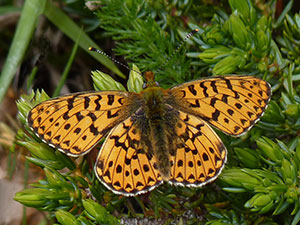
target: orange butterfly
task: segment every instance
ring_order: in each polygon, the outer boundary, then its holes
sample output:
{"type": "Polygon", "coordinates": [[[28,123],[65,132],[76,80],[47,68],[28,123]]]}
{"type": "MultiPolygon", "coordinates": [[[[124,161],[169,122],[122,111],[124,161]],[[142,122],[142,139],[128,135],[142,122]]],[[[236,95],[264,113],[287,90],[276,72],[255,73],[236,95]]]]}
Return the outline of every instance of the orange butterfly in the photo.
{"type": "Polygon", "coordinates": [[[45,142],[51,146],[71,156],[79,156],[87,153],[106,135],[106,139],[101,148],[95,166],[95,172],[100,181],[109,189],[115,193],[130,196],[148,192],[166,181],[173,185],[200,187],[216,179],[222,170],[226,161],[227,150],[221,140],[210,126],[211,125],[230,135],[239,136],[248,131],[258,120],[264,112],[270,99],[271,93],[270,84],[260,79],[249,76],[235,76],[215,77],[192,81],[167,89],[160,88],[154,80],[153,72],[145,72],[147,82],[144,90],[139,93],[120,91],[108,91],[77,93],[48,100],[37,105],[29,112],[28,123],[35,133],[45,142]]]}

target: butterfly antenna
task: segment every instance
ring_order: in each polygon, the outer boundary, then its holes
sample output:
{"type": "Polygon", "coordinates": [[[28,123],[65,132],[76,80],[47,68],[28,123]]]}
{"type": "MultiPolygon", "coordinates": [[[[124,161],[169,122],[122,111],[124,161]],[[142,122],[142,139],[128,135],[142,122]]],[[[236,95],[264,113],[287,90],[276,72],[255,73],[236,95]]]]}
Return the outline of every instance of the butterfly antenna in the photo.
{"type": "Polygon", "coordinates": [[[110,56],[104,52],[100,50],[95,48],[96,47],[89,47],[89,51],[91,51],[96,52],[105,56],[110,59],[115,63],[117,63],[117,64],[126,68],[131,71],[133,71],[140,74],[141,75],[142,75],[141,72],[138,71],[130,68],[130,67],[122,63],[114,58],[110,56]]]}
{"type": "MultiPolygon", "coordinates": [[[[185,38],[181,41],[179,45],[173,52],[171,56],[167,58],[163,65],[160,66],[158,70],[160,70],[173,58],[175,54],[177,54],[180,49],[186,41],[192,37],[192,36],[200,30],[197,29],[195,29],[193,30],[185,36],[185,38]]],[[[126,68],[131,71],[133,71],[141,75],[142,75],[141,72],[138,71],[130,68],[130,67],[122,63],[114,58],[110,56],[104,52],[94,47],[89,47],[89,50],[95,52],[96,52],[105,56],[110,59],[115,63],[126,68]]]]}
{"type": "Polygon", "coordinates": [[[168,57],[164,63],[162,63],[164,64],[160,66],[158,70],[161,70],[174,56],[175,55],[177,54],[185,42],[189,39],[196,33],[200,30],[199,29],[195,29],[193,30],[186,35],[184,39],[180,42],[179,46],[174,50],[170,57],[168,57]]]}

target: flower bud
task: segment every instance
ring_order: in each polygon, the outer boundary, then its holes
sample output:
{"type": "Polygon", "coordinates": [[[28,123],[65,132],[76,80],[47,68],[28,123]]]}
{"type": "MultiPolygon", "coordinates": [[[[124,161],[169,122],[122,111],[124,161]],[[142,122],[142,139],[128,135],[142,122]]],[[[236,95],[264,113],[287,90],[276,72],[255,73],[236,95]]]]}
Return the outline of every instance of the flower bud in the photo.
{"type": "Polygon", "coordinates": [[[228,74],[229,74],[235,71],[238,66],[243,64],[245,60],[244,58],[239,55],[229,55],[221,60],[215,65],[213,69],[213,73],[217,75],[228,74]]]}
{"type": "Polygon", "coordinates": [[[100,71],[92,71],[92,77],[94,84],[95,91],[96,90],[101,91],[108,90],[117,90],[126,91],[126,90],[122,84],[116,81],[110,76],[100,71]]]}
{"type": "Polygon", "coordinates": [[[259,148],[263,151],[264,155],[266,158],[271,160],[272,162],[277,163],[281,162],[284,156],[281,151],[278,145],[276,144],[271,140],[265,137],[263,137],[256,141],[257,144],[259,148]]]}
{"type": "Polygon", "coordinates": [[[229,0],[229,3],[232,10],[233,11],[237,10],[245,19],[248,19],[250,16],[250,7],[251,7],[253,6],[249,6],[248,1],[244,0],[229,0]]]}
{"type": "Polygon", "coordinates": [[[139,93],[142,91],[143,87],[144,80],[139,69],[136,65],[133,64],[132,69],[130,72],[129,78],[127,84],[128,91],[132,92],[139,93]]]}
{"type": "Polygon", "coordinates": [[[242,163],[248,168],[257,168],[259,164],[260,160],[258,157],[257,153],[253,150],[248,148],[234,148],[234,150],[237,156],[242,163]]]}
{"type": "Polygon", "coordinates": [[[40,208],[46,206],[48,201],[46,197],[49,193],[49,191],[45,189],[39,188],[35,188],[31,189],[25,189],[19,192],[18,191],[13,199],[29,207],[40,208]]]}
{"type": "Polygon", "coordinates": [[[80,222],[76,220],[76,217],[70,213],[66,211],[59,209],[61,210],[56,211],[55,214],[57,219],[60,224],[65,225],[80,225],[80,222]]]}
{"type": "Polygon", "coordinates": [[[217,46],[219,47],[210,48],[205,50],[197,56],[206,63],[211,64],[217,63],[221,58],[226,56],[230,54],[231,50],[231,49],[228,48],[223,46],[217,46]]]}
{"type": "MultiPolygon", "coordinates": [[[[250,190],[252,190],[256,187],[262,182],[259,180],[254,176],[252,176],[245,172],[245,169],[244,171],[239,169],[227,169],[229,170],[225,170],[220,176],[221,180],[234,187],[243,188],[250,190]]],[[[247,170],[248,172],[251,170],[247,170]]]]}
{"type": "Polygon", "coordinates": [[[52,148],[45,144],[41,142],[42,143],[38,143],[31,141],[19,141],[18,144],[28,149],[30,152],[35,158],[47,160],[55,160],[57,159],[55,153],[55,152],[52,148]]]}
{"type": "Polygon", "coordinates": [[[234,14],[231,14],[229,21],[229,26],[230,32],[232,36],[234,41],[238,47],[242,49],[247,50],[251,47],[251,42],[250,35],[243,21],[242,21],[238,15],[233,13],[234,14]]]}

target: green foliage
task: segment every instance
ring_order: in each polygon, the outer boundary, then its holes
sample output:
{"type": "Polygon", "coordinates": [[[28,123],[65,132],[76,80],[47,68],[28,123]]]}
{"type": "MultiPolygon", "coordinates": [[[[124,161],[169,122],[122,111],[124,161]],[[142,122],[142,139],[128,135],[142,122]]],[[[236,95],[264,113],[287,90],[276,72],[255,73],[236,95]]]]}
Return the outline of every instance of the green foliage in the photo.
{"type": "MultiPolygon", "coordinates": [[[[94,84],[94,86],[95,90],[99,91],[104,90],[117,90],[126,91],[125,87],[120,83],[116,81],[110,76],[100,71],[92,71],[92,77],[94,84]]],[[[142,87],[144,82],[140,72],[138,68],[133,63],[133,66],[128,79],[127,86],[128,91],[133,92],[139,93],[142,89],[142,87]]]]}
{"type": "MultiPolygon", "coordinates": [[[[117,74],[122,77],[125,77],[112,62],[105,56],[88,51],[88,47],[93,46],[98,47],[95,42],[93,42],[89,36],[65,14],[58,8],[53,5],[51,1],[47,0],[26,0],[22,9],[21,17],[18,25],[6,60],[0,75],[0,82],[2,86],[0,90],[0,102],[4,97],[6,92],[15,74],[17,69],[24,57],[26,49],[28,48],[30,40],[32,37],[37,25],[38,18],[42,14],[44,15],[64,33],[76,42],[78,40],[78,45],[117,74]]],[[[68,69],[64,72],[68,74],[68,69]]]]}
{"type": "Polygon", "coordinates": [[[283,37],[279,36],[277,37],[277,41],[281,43],[283,47],[282,47],[281,51],[285,54],[286,54],[289,59],[295,62],[296,66],[300,64],[300,58],[299,60],[300,51],[299,47],[300,41],[300,19],[299,14],[295,14],[293,18],[289,15],[286,15],[286,19],[284,20],[284,24],[283,37]]]}
{"type": "MultiPolygon", "coordinates": [[[[222,180],[231,187],[224,187],[223,189],[229,192],[237,193],[250,192],[255,194],[245,203],[245,207],[250,208],[251,211],[258,212],[262,214],[267,212],[272,211],[273,215],[277,215],[292,207],[291,215],[294,215],[299,212],[299,183],[298,172],[300,169],[300,143],[299,138],[296,138],[290,142],[290,146],[286,146],[283,142],[277,140],[278,144],[265,137],[257,140],[258,149],[257,153],[262,162],[255,167],[250,169],[246,168],[240,169],[234,168],[226,170],[221,176],[222,180]]],[[[240,155],[245,158],[249,155],[247,151],[243,152],[240,152],[240,155]]],[[[292,224],[296,224],[299,222],[297,218],[292,224]]]]}
{"type": "Polygon", "coordinates": [[[234,224],[245,225],[249,224],[266,225],[274,225],[278,224],[274,222],[269,218],[267,217],[263,217],[259,215],[255,215],[255,214],[249,216],[244,214],[245,213],[238,213],[232,210],[228,210],[228,211],[217,208],[212,206],[208,206],[209,214],[208,219],[209,217],[209,222],[205,223],[205,225],[217,225],[234,224]]]}
{"type": "Polygon", "coordinates": [[[251,71],[251,74],[265,74],[272,68],[268,66],[273,63],[274,54],[272,54],[271,35],[271,18],[266,16],[258,16],[250,1],[229,1],[233,13],[227,18],[215,16],[212,21],[212,25],[205,27],[202,31],[201,39],[203,43],[201,47],[205,50],[197,56],[210,66],[214,74],[228,74],[233,72],[238,73],[245,73],[245,71],[251,71]]]}
{"type": "MultiPolygon", "coordinates": [[[[18,103],[20,121],[24,124],[27,132],[19,131],[17,143],[30,151],[32,157],[26,157],[30,162],[42,168],[45,173],[45,179],[31,185],[33,188],[24,190],[16,194],[15,199],[25,205],[47,211],[61,224],[118,224],[117,219],[109,214],[113,213],[123,219],[128,217],[143,218],[166,218],[163,222],[168,223],[175,218],[188,224],[277,224],[297,224],[300,220],[299,193],[300,149],[299,131],[300,125],[299,69],[300,59],[300,14],[289,13],[292,1],[287,6],[277,20],[274,19],[275,5],[269,1],[255,5],[251,0],[234,0],[224,1],[218,5],[209,7],[209,1],[183,1],[103,0],[96,14],[105,37],[111,36],[116,44],[114,51],[137,65],[131,72],[127,85],[128,90],[137,92],[141,91],[142,81],[138,68],[143,72],[147,70],[154,70],[161,85],[166,87],[203,76],[229,74],[248,74],[261,77],[271,83],[273,95],[267,111],[258,124],[244,136],[236,139],[220,134],[229,152],[227,166],[216,183],[198,189],[175,187],[166,184],[147,194],[133,198],[114,195],[99,183],[85,158],[81,159],[77,167],[73,160],[41,142],[26,125],[26,114],[37,103],[48,98],[44,93],[37,92],[33,101],[34,92],[29,96],[24,96],[18,103]],[[188,32],[196,27],[200,31],[185,43],[183,49],[177,49],[188,32]],[[203,8],[208,10],[202,15],[203,8]],[[90,200],[90,196],[94,197],[95,201],[90,200]],[[186,214],[193,214],[189,218],[186,214]],[[64,172],[59,171],[64,168],[64,172]]],[[[97,71],[92,74],[95,90],[125,90],[124,86],[106,74],[97,71]]]]}
{"type": "MultiPolygon", "coordinates": [[[[126,59],[135,63],[142,71],[149,70],[157,71],[157,79],[161,81],[164,85],[169,84],[176,84],[182,82],[182,75],[189,76],[188,62],[183,54],[178,54],[170,60],[172,62],[166,62],[170,55],[175,51],[176,47],[179,43],[178,38],[182,29],[173,27],[174,18],[171,15],[173,8],[181,4],[181,9],[189,6],[188,2],[181,1],[169,4],[165,1],[147,1],[139,0],[135,1],[131,0],[126,1],[120,0],[111,1],[103,0],[101,10],[97,15],[101,22],[100,26],[105,29],[107,34],[112,36],[117,45],[114,51],[118,54],[125,56],[126,59]],[[170,29],[170,26],[175,29],[170,29]]],[[[176,19],[176,23],[181,22],[176,19]]]]}
{"type": "Polygon", "coordinates": [[[100,71],[92,71],[92,77],[94,84],[94,86],[95,90],[99,91],[104,90],[119,90],[124,91],[126,90],[124,86],[120,83],[116,81],[110,76],[100,71]]]}

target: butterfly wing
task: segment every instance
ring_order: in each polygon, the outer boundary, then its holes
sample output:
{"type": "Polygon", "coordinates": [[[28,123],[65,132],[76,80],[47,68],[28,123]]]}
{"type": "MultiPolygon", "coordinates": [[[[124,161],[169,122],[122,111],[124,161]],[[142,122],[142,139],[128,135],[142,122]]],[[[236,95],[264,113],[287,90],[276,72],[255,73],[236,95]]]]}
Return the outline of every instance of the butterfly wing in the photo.
{"type": "Polygon", "coordinates": [[[130,117],[125,120],[113,128],[108,135],[99,153],[95,167],[96,174],[99,180],[109,189],[115,193],[127,196],[131,196],[147,192],[162,184],[162,178],[156,166],[156,160],[154,156],[151,156],[145,152],[141,144],[141,133],[137,126],[133,117],[130,117]]]}
{"type": "Polygon", "coordinates": [[[100,140],[111,128],[130,115],[132,105],[131,105],[128,97],[129,93],[116,91],[105,91],[101,92],[78,93],[52,99],[43,102],[34,107],[29,113],[27,119],[29,125],[33,130],[43,141],[51,146],[56,148],[65,153],[72,156],[77,156],[87,153],[91,148],[97,144],[100,140]]]}
{"type": "Polygon", "coordinates": [[[171,159],[171,173],[169,182],[176,185],[197,186],[201,186],[214,180],[219,175],[223,168],[226,161],[226,148],[220,139],[210,126],[203,120],[196,116],[179,111],[179,120],[176,126],[175,131],[178,140],[176,141],[178,146],[174,156],[171,159]]]}
{"type": "Polygon", "coordinates": [[[264,112],[270,99],[271,93],[270,85],[267,82],[257,78],[249,76],[228,76],[226,77],[214,77],[202,80],[197,80],[177,86],[171,89],[172,96],[176,96],[173,100],[176,107],[186,112],[199,116],[220,130],[230,135],[240,136],[249,130],[258,120],[264,112]]]}

